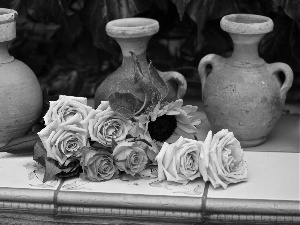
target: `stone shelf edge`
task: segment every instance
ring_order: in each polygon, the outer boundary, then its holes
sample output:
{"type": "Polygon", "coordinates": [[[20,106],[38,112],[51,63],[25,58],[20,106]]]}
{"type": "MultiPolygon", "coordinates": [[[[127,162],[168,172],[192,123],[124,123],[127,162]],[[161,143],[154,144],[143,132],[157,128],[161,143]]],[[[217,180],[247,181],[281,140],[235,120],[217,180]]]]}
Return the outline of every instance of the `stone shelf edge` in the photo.
{"type": "Polygon", "coordinates": [[[245,199],[221,199],[207,198],[205,210],[207,222],[217,221],[220,223],[233,222],[261,224],[268,223],[275,223],[280,222],[289,223],[300,223],[300,201],[277,200],[245,199]]]}
{"type": "Polygon", "coordinates": [[[201,210],[202,204],[202,198],[178,196],[139,195],[127,194],[94,193],[61,191],[60,188],[64,181],[63,179],[56,190],[24,189],[26,188],[0,188],[0,223],[5,222],[4,224],[49,224],[69,224],[80,223],[105,224],[109,223],[118,224],[125,220],[133,220],[140,224],[147,224],[150,218],[153,221],[164,221],[163,224],[170,224],[199,223],[202,219],[202,214],[201,210]]]}
{"type": "MultiPolygon", "coordinates": [[[[43,220],[43,225],[48,224],[53,224],[96,223],[103,224],[108,222],[118,224],[127,220],[134,221],[138,224],[148,224],[148,220],[160,222],[163,224],[195,224],[201,222],[213,223],[220,222],[226,223],[231,222],[237,222],[261,224],[280,222],[291,224],[298,224],[300,221],[300,201],[260,200],[236,199],[221,199],[207,198],[208,185],[206,185],[204,194],[202,198],[175,196],[166,196],[122,194],[95,193],[60,191],[60,186],[55,190],[49,190],[13,188],[0,188],[0,219],[9,223],[13,218],[14,224],[30,224],[40,224],[43,220]]],[[[61,181],[61,186],[64,181],[61,181]]]]}

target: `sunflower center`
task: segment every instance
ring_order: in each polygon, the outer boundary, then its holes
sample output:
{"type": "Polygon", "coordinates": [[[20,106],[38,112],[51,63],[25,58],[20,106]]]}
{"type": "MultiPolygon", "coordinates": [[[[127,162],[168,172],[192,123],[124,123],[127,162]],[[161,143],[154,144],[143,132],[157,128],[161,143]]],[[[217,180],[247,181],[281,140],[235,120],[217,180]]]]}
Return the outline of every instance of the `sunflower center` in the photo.
{"type": "Polygon", "coordinates": [[[157,141],[163,142],[167,140],[173,133],[175,130],[177,126],[177,122],[175,116],[169,115],[163,115],[161,116],[156,118],[156,120],[154,121],[149,122],[148,126],[148,130],[151,137],[153,139],[157,141]]]}

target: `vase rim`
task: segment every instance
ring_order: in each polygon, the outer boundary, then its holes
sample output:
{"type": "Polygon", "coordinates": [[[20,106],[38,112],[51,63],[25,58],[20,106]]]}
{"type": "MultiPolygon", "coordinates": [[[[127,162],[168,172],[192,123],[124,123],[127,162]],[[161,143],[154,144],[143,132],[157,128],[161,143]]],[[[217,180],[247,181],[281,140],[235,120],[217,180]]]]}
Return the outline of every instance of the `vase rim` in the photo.
{"type": "Polygon", "coordinates": [[[136,17],[132,18],[125,18],[109,21],[106,26],[106,31],[109,36],[116,38],[137,38],[142,37],[151,36],[155,34],[159,31],[159,24],[157,20],[146,18],[138,17],[136,17]]]}
{"type": "Polygon", "coordinates": [[[260,15],[250,14],[231,14],[224,16],[221,20],[220,25],[222,29],[223,30],[230,33],[245,34],[264,34],[272,31],[274,26],[273,20],[268,17],[260,15]]]}
{"type": "Polygon", "coordinates": [[[14,9],[0,8],[0,24],[8,23],[16,20],[18,14],[17,11],[13,10],[14,9]]]}

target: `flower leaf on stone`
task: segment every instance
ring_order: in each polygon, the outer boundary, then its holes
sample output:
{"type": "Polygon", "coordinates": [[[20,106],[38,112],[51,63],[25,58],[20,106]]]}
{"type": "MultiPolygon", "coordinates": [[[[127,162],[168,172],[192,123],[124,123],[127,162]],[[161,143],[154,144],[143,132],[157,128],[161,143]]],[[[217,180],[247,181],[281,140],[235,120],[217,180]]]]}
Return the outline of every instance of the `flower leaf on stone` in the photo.
{"type": "Polygon", "coordinates": [[[44,183],[50,180],[56,175],[61,172],[61,169],[56,165],[55,161],[50,158],[46,158],[45,161],[45,172],[43,180],[43,184],[44,183]]]}
{"type": "Polygon", "coordinates": [[[41,140],[39,140],[39,142],[38,140],[34,146],[34,152],[33,159],[37,162],[43,166],[45,166],[45,159],[47,156],[47,154],[46,149],[45,149],[41,140]]]}

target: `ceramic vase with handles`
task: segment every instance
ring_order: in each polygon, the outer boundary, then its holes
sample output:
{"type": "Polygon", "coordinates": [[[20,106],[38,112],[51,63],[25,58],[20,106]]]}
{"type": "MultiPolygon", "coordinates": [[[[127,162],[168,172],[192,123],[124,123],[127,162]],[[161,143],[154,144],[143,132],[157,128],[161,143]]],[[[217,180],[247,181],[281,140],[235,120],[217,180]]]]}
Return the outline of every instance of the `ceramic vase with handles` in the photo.
{"type": "Polygon", "coordinates": [[[258,45],[263,35],[273,30],[273,22],[270,18],[263,16],[248,14],[231,14],[223,17],[220,23],[223,30],[229,33],[235,46],[231,57],[224,58],[215,54],[210,54],[201,59],[198,67],[202,86],[202,100],[208,120],[214,131],[218,131],[222,129],[227,129],[233,132],[243,147],[249,147],[258,145],[263,143],[280,118],[285,101],[287,92],[291,87],[293,79],[293,73],[291,69],[287,64],[281,63],[276,63],[268,64],[258,55],[258,45]],[[283,73],[285,78],[283,84],[279,78],[279,72],[283,73]],[[206,72],[209,64],[212,69],[210,73],[206,72]]]}
{"type": "Polygon", "coordinates": [[[42,92],[38,81],[32,70],[26,65],[10,55],[7,48],[9,42],[16,37],[16,22],[17,12],[13,10],[9,9],[0,8],[0,146],[5,145],[10,139],[22,136],[28,132],[40,116],[42,109],[42,92]]]}
{"type": "MultiPolygon", "coordinates": [[[[134,87],[134,64],[130,52],[131,51],[135,53],[140,63],[143,74],[147,74],[149,65],[146,56],[146,51],[148,42],[153,35],[159,31],[159,24],[156,20],[145,18],[127,18],[110,21],[106,27],[106,31],[109,36],[115,39],[121,48],[123,57],[122,65],[114,72],[107,77],[99,86],[95,94],[95,108],[104,100],[107,100],[110,94],[116,92],[122,92],[120,93],[129,92],[135,94],[139,100],[143,101],[144,97],[135,92],[134,87]]],[[[166,82],[169,88],[169,93],[165,100],[172,101],[183,97],[186,91],[187,85],[185,78],[180,73],[172,71],[166,72],[162,72],[158,71],[160,75],[166,82]]]]}

